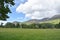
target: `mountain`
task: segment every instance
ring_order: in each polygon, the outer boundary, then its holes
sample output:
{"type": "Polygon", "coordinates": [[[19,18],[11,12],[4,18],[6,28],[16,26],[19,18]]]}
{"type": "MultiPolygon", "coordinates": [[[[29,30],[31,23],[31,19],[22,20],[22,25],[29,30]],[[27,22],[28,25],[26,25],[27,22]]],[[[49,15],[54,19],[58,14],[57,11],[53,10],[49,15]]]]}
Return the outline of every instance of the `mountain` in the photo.
{"type": "Polygon", "coordinates": [[[48,20],[60,19],[60,14],[56,14],[58,15],[55,15],[48,20]]]}
{"type": "Polygon", "coordinates": [[[56,14],[58,15],[54,15],[53,17],[49,18],[37,19],[32,19],[25,22],[26,23],[38,23],[48,21],[53,20],[60,19],[60,14],[56,14]]]}
{"type": "Polygon", "coordinates": [[[33,19],[26,21],[26,23],[37,23],[41,20],[36,19],[33,19]]]}
{"type": "Polygon", "coordinates": [[[27,23],[39,23],[43,21],[46,21],[50,18],[45,18],[41,19],[32,19],[25,22],[27,23]]]}

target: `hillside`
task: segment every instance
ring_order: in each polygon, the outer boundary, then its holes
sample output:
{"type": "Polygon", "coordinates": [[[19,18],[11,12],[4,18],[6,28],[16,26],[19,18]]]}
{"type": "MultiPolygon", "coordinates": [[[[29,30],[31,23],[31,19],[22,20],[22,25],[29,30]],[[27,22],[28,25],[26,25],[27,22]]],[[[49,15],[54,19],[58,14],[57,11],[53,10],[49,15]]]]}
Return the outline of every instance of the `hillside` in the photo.
{"type": "Polygon", "coordinates": [[[47,21],[41,23],[51,23],[56,24],[60,22],[60,14],[56,14],[58,15],[54,15],[51,19],[50,17],[47,21]]]}
{"type": "Polygon", "coordinates": [[[56,14],[58,15],[54,15],[53,17],[49,18],[44,18],[39,20],[37,19],[32,19],[25,22],[23,22],[28,24],[35,23],[51,23],[56,24],[60,22],[60,14],[56,14]]]}
{"type": "Polygon", "coordinates": [[[43,22],[39,22],[42,23],[47,23],[58,24],[60,21],[60,19],[53,19],[55,20],[50,20],[43,22]]]}
{"type": "Polygon", "coordinates": [[[59,19],[60,19],[60,14],[56,15],[55,15],[51,18],[48,20],[59,19]]]}

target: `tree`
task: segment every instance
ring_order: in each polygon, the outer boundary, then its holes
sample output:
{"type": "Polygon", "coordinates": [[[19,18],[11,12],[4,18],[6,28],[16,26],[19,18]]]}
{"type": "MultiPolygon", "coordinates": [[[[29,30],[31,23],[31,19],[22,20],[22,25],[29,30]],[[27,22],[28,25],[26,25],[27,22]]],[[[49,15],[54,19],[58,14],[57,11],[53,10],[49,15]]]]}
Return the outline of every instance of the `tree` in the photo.
{"type": "Polygon", "coordinates": [[[57,23],[55,26],[55,28],[60,28],[60,21],[58,25],[57,23]]]}
{"type": "Polygon", "coordinates": [[[16,28],[20,28],[20,24],[18,22],[16,25],[16,28]]]}
{"type": "Polygon", "coordinates": [[[54,25],[50,23],[42,23],[41,26],[41,28],[45,29],[48,28],[54,28],[54,25]]]}
{"type": "Polygon", "coordinates": [[[9,7],[10,6],[11,6],[15,4],[14,1],[15,0],[0,0],[0,20],[7,20],[5,19],[9,18],[7,14],[12,12],[10,10],[9,7]]]}
{"type": "Polygon", "coordinates": [[[3,27],[3,23],[1,23],[0,27],[3,27]]]}
{"type": "Polygon", "coordinates": [[[38,24],[34,23],[31,24],[30,25],[29,23],[28,28],[34,28],[32,29],[39,28],[38,24]]]}
{"type": "Polygon", "coordinates": [[[5,28],[15,28],[15,24],[8,22],[5,24],[5,28]]]}
{"type": "Polygon", "coordinates": [[[41,28],[41,24],[37,23],[39,24],[37,24],[38,28],[41,28]]]}
{"type": "Polygon", "coordinates": [[[22,28],[28,28],[27,24],[23,24],[23,23],[19,26],[22,28]]]}

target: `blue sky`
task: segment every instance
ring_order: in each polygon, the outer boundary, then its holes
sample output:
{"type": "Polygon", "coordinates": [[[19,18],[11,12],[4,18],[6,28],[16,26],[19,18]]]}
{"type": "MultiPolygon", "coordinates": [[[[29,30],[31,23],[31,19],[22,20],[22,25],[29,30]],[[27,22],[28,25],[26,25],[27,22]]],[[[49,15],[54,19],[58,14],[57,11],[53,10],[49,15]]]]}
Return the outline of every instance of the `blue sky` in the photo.
{"type": "Polygon", "coordinates": [[[27,1],[25,0],[15,0],[15,5],[11,7],[10,8],[10,9],[12,13],[9,13],[8,16],[11,17],[6,20],[9,21],[17,21],[22,22],[28,20],[28,18],[25,18],[25,13],[24,15],[21,11],[20,13],[16,12],[16,8],[22,3],[25,3],[27,1]]]}

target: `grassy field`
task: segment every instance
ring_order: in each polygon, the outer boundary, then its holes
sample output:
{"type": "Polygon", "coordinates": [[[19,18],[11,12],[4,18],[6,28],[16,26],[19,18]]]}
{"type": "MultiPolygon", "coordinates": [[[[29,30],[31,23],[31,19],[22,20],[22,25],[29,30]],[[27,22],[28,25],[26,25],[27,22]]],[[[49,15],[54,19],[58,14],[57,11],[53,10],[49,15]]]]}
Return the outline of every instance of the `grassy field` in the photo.
{"type": "Polygon", "coordinates": [[[0,28],[0,40],[60,40],[60,29],[26,29],[14,28],[0,28]]]}

